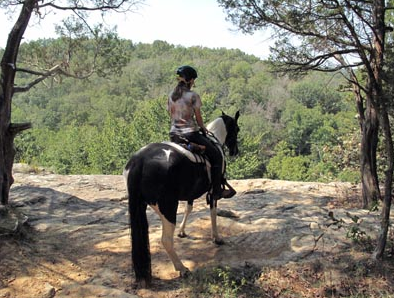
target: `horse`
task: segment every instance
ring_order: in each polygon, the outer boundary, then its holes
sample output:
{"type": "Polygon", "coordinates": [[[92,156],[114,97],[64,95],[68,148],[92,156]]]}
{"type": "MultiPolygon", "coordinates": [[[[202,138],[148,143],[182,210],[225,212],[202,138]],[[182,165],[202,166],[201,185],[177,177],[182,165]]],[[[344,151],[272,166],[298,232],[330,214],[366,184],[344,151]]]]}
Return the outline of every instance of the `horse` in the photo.
{"type": "MultiPolygon", "coordinates": [[[[151,258],[149,244],[149,228],[146,211],[148,205],[158,214],[162,222],[162,243],[168,255],[174,266],[175,270],[179,272],[181,277],[186,276],[190,273],[189,269],[183,265],[174,249],[174,234],[176,222],[176,218],[179,201],[187,201],[190,205],[196,199],[209,191],[211,187],[209,164],[205,159],[190,152],[197,159],[192,161],[180,148],[179,144],[167,142],[149,144],[134,153],[126,165],[123,174],[127,184],[129,217],[131,230],[132,261],[137,284],[141,287],[148,287],[152,281],[151,258]]],[[[221,116],[207,125],[207,129],[212,133],[212,139],[222,151],[225,144],[228,149],[230,157],[238,154],[238,147],[237,140],[239,129],[238,123],[239,111],[237,111],[234,118],[222,112],[221,116]]],[[[210,201],[212,232],[212,238],[217,243],[223,243],[218,234],[216,223],[216,212],[217,202],[210,201]]]]}

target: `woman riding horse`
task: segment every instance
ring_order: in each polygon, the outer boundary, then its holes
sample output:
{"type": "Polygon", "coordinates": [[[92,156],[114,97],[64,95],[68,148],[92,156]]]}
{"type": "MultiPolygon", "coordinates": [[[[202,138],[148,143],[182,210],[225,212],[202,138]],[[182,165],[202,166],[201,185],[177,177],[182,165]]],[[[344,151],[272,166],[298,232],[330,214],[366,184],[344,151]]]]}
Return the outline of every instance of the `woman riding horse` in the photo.
{"type": "Polygon", "coordinates": [[[192,142],[206,147],[204,151],[211,164],[212,200],[218,200],[221,198],[229,198],[235,195],[235,191],[231,188],[227,190],[222,188],[223,177],[222,177],[224,157],[218,147],[206,136],[209,132],[205,126],[201,114],[201,110],[202,102],[200,96],[195,92],[191,90],[197,77],[197,72],[193,67],[185,65],[178,68],[176,72],[178,81],[178,84],[170,94],[168,100],[168,109],[171,119],[170,140],[177,143],[188,142],[192,142]]]}
{"type": "MultiPolygon", "coordinates": [[[[162,223],[162,243],[176,270],[183,276],[188,275],[189,269],[183,265],[174,248],[174,234],[176,223],[178,205],[180,201],[186,201],[191,203],[210,190],[208,167],[206,161],[185,150],[179,145],[170,142],[150,143],[134,153],[125,167],[123,174],[127,184],[130,226],[132,242],[132,260],[137,284],[142,287],[148,286],[152,280],[151,259],[149,244],[149,224],[146,212],[148,205],[159,215],[162,223]]],[[[237,123],[239,116],[239,110],[234,117],[224,114],[209,124],[208,128],[214,136],[214,140],[220,148],[225,145],[229,150],[229,156],[235,156],[238,152],[237,139],[239,128],[237,123]]],[[[218,233],[216,217],[216,200],[211,200],[210,207],[212,240],[218,244],[224,243],[218,233]]]]}

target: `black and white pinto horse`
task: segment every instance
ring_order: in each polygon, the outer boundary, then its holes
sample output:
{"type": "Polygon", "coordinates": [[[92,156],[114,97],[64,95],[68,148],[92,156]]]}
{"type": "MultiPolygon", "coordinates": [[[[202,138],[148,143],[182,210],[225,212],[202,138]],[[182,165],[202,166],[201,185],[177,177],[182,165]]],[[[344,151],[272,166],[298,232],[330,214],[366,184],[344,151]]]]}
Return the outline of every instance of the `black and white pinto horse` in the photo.
{"type": "MultiPolygon", "coordinates": [[[[186,201],[191,205],[194,200],[200,197],[210,189],[209,167],[207,170],[207,161],[201,158],[200,162],[192,161],[176,144],[165,142],[163,143],[152,143],[142,148],[133,155],[127,164],[123,174],[126,180],[128,193],[132,248],[132,260],[137,283],[142,287],[148,286],[152,279],[148,223],[146,212],[148,204],[158,214],[162,222],[162,243],[176,270],[183,276],[189,274],[189,269],[184,266],[174,249],[174,235],[178,205],[179,201],[186,201]]],[[[217,143],[221,150],[223,145],[227,145],[230,157],[238,154],[237,137],[239,130],[237,122],[239,115],[239,110],[233,118],[224,113],[206,127],[214,136],[213,140],[217,143]]],[[[210,202],[212,231],[212,237],[215,242],[223,243],[218,234],[216,223],[216,210],[217,202],[210,202]]]]}

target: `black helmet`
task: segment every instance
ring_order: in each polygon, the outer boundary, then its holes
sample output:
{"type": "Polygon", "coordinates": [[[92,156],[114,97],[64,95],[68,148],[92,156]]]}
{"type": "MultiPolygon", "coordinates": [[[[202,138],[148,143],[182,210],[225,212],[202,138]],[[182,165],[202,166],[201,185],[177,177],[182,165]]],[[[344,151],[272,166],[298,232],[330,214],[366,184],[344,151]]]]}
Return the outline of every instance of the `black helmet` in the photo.
{"type": "Polygon", "coordinates": [[[186,65],[182,66],[181,66],[177,69],[176,74],[180,76],[186,80],[188,82],[192,79],[198,78],[197,77],[197,72],[193,67],[186,65]]]}

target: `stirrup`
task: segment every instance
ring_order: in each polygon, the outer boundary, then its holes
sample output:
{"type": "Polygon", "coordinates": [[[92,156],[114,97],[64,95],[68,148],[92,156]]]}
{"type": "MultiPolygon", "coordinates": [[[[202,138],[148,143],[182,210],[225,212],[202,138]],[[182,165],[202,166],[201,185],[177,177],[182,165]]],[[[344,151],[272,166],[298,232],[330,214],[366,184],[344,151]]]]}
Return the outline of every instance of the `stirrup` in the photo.
{"type": "Polygon", "coordinates": [[[233,197],[236,193],[237,192],[233,189],[224,189],[222,192],[221,197],[224,198],[229,198],[233,197]]]}
{"type": "Polygon", "coordinates": [[[237,193],[235,189],[228,183],[227,179],[223,178],[222,183],[222,197],[225,198],[230,198],[234,196],[237,193]],[[228,188],[230,189],[226,189],[226,185],[228,188]]]}

